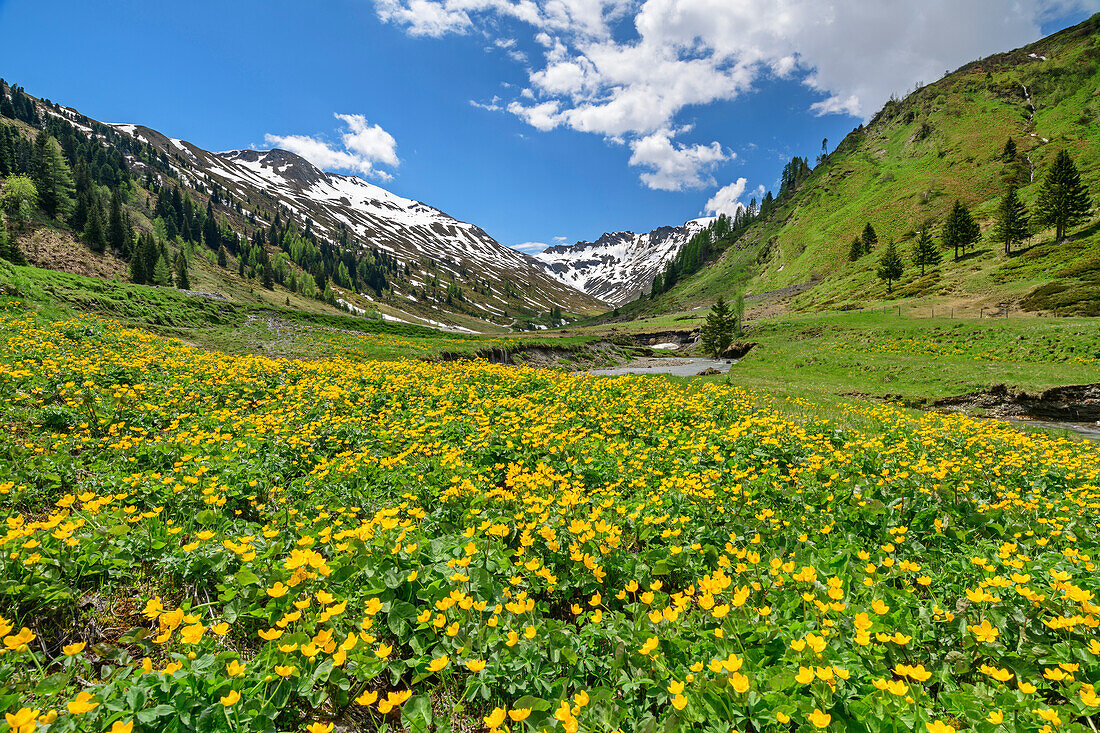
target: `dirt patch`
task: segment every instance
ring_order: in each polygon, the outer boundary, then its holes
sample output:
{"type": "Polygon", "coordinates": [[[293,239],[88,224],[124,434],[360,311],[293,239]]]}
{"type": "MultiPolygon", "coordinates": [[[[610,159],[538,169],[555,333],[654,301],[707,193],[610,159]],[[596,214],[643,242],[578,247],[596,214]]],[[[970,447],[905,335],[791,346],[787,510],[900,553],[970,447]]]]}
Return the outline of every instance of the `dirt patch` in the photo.
{"type": "Polygon", "coordinates": [[[1052,388],[1036,395],[1025,392],[1012,392],[1004,385],[994,385],[988,389],[964,395],[937,400],[931,403],[930,407],[960,410],[979,409],[994,417],[1040,419],[1074,422],[1100,422],[1100,383],[1083,385],[1072,385],[1052,388]]]}
{"type": "Polygon", "coordinates": [[[29,264],[36,266],[79,275],[95,277],[103,279],[128,280],[128,264],[123,260],[110,253],[96,254],[66,233],[46,228],[40,228],[20,238],[18,244],[29,264]]]}
{"type": "Polygon", "coordinates": [[[557,368],[577,371],[619,364],[625,359],[623,348],[607,340],[587,344],[572,346],[528,345],[520,344],[510,348],[496,347],[482,349],[472,353],[443,352],[438,358],[445,362],[464,360],[480,360],[512,366],[528,366],[538,368],[557,368]]]}

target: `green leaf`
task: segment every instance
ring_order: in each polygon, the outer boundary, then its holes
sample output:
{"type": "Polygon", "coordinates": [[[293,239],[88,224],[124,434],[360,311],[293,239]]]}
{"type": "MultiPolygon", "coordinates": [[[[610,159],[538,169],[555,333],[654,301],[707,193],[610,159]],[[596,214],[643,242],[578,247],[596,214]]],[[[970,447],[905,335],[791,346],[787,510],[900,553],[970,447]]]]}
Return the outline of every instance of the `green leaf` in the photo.
{"type": "Polygon", "coordinates": [[[432,715],[430,699],[427,695],[419,695],[412,698],[403,706],[401,715],[404,723],[409,729],[411,733],[429,733],[433,719],[432,715]]]}
{"type": "Polygon", "coordinates": [[[139,711],[136,715],[137,720],[143,724],[149,724],[158,719],[174,715],[176,712],[176,708],[170,705],[162,704],[153,708],[145,710],[139,711]]]}

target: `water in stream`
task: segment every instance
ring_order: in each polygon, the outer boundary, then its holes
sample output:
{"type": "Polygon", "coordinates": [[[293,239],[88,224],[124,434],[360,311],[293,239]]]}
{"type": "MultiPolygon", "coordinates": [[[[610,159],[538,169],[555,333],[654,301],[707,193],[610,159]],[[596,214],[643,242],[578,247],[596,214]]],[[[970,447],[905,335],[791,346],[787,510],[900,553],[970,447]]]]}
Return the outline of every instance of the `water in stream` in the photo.
{"type": "Polygon", "coordinates": [[[660,374],[666,374],[676,376],[695,376],[705,369],[712,368],[724,373],[737,361],[732,360],[697,358],[683,358],[662,357],[658,358],[641,358],[613,368],[591,370],[586,373],[596,375],[617,376],[629,374],[653,375],[660,374]]]}

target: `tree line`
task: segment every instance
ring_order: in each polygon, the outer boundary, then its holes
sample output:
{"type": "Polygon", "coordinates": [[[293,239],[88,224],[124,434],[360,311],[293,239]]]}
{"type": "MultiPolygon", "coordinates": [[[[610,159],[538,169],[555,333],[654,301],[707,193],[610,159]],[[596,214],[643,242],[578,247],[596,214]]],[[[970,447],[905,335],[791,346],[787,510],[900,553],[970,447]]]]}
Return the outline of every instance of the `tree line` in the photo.
{"type": "MultiPolygon", "coordinates": [[[[1013,247],[1027,241],[1039,227],[1055,227],[1055,242],[1063,242],[1070,230],[1087,219],[1091,210],[1089,195],[1074,161],[1067,151],[1061,150],[1042,179],[1034,210],[1030,212],[1019,196],[1017,181],[1019,177],[1018,168],[1007,168],[1005,189],[1000,201],[991,234],[993,240],[1003,244],[1006,254],[1012,254],[1013,247]]],[[[939,229],[940,245],[934,241],[936,222],[928,219],[922,224],[912,251],[912,262],[924,276],[927,268],[940,265],[943,249],[953,250],[955,262],[959,261],[983,236],[970,210],[957,199],[939,229]]],[[[892,292],[892,285],[904,275],[905,262],[895,242],[891,239],[880,255],[876,270],[876,275],[887,283],[888,292],[892,292]]],[[[871,223],[867,223],[862,233],[855,238],[849,247],[848,260],[856,261],[871,253],[879,240],[871,223]]],[[[1009,165],[1016,166],[1016,144],[1009,138],[1000,158],[1009,165]]]]}

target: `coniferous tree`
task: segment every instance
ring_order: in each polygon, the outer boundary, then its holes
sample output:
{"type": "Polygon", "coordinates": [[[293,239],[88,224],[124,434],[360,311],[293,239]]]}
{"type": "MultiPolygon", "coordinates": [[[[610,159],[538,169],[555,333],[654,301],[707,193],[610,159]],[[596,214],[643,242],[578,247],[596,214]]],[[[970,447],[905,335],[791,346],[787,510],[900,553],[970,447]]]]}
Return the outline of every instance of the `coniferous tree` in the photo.
{"type": "MultiPolygon", "coordinates": [[[[145,259],[139,243],[138,250],[131,259],[129,265],[131,283],[144,284],[148,281],[148,274],[145,268],[145,259]]],[[[145,240],[138,240],[142,243],[145,240]]]]}
{"type": "Polygon", "coordinates": [[[175,284],[178,289],[186,290],[190,289],[187,260],[181,250],[175,258],[175,284]]]}
{"type": "Polygon", "coordinates": [[[112,195],[106,235],[108,244],[117,252],[125,254],[127,247],[127,230],[123,216],[121,195],[117,187],[112,195]]]}
{"type": "Polygon", "coordinates": [[[869,254],[873,251],[873,247],[877,244],[878,240],[877,234],[869,221],[865,226],[861,236],[862,246],[862,252],[864,255],[869,254]]]}
{"type": "Polygon", "coordinates": [[[159,253],[153,271],[152,284],[163,287],[171,286],[171,272],[166,258],[163,253],[159,253]]]}
{"type": "Polygon", "coordinates": [[[957,262],[960,257],[960,249],[963,255],[967,247],[977,242],[980,237],[980,230],[966,206],[957,199],[944,224],[942,236],[944,245],[955,250],[954,258],[957,262]]]}
{"type": "Polygon", "coordinates": [[[926,267],[929,266],[933,267],[939,264],[941,260],[941,253],[934,243],[930,231],[930,225],[926,224],[924,228],[920,233],[914,249],[914,263],[921,268],[921,275],[924,276],[926,267]]]}
{"type": "Polygon", "coordinates": [[[226,250],[224,246],[219,246],[217,252],[217,262],[218,266],[222,268],[226,268],[228,263],[227,254],[226,250]]]}
{"type": "Polygon", "coordinates": [[[1011,163],[1015,162],[1017,155],[1017,146],[1011,137],[1007,139],[1007,140],[1001,154],[1001,161],[1005,163],[1011,163]]]}
{"type": "Polygon", "coordinates": [[[1090,210],[1090,202],[1087,189],[1082,182],[1079,172],[1068,152],[1062,150],[1056,157],[1054,162],[1045,177],[1036,203],[1035,218],[1038,223],[1056,227],[1055,241],[1064,241],[1069,228],[1086,219],[1090,210]]]}
{"type": "Polygon", "coordinates": [[[34,156],[32,173],[39,195],[39,204],[44,213],[51,218],[67,217],[72,211],[74,203],[73,197],[74,185],[71,171],[56,140],[43,129],[36,138],[34,146],[34,156]]]}
{"type": "Polygon", "coordinates": [[[904,264],[893,240],[890,240],[882,255],[877,272],[879,278],[887,281],[888,287],[888,292],[892,293],[892,285],[893,281],[900,279],[904,271],[904,264]]]}
{"type": "Polygon", "coordinates": [[[701,330],[701,345],[704,351],[717,357],[728,347],[732,340],[733,330],[734,332],[732,313],[722,297],[719,297],[712,307],[701,330]]]}
{"type": "Polygon", "coordinates": [[[213,251],[217,251],[221,245],[220,238],[220,233],[217,224],[212,206],[212,202],[208,202],[205,219],[203,225],[203,238],[207,247],[213,251]]]}
{"type": "Polygon", "coordinates": [[[103,220],[103,214],[98,202],[93,202],[88,215],[88,220],[83,233],[84,239],[87,244],[94,252],[101,253],[105,251],[107,244],[107,238],[106,227],[103,220]]]}
{"type": "Polygon", "coordinates": [[[10,125],[4,124],[0,126],[0,177],[5,177],[15,173],[15,157],[13,140],[10,125]]]}
{"type": "Polygon", "coordinates": [[[848,255],[848,259],[853,262],[858,260],[863,254],[863,245],[861,237],[857,235],[854,239],[850,247],[848,255]]]}
{"type": "Polygon", "coordinates": [[[1015,185],[1010,184],[1001,202],[998,212],[998,217],[994,231],[996,240],[1004,243],[1006,254],[1010,254],[1012,245],[1022,242],[1029,235],[1028,213],[1026,207],[1019,197],[1015,185]]]}

